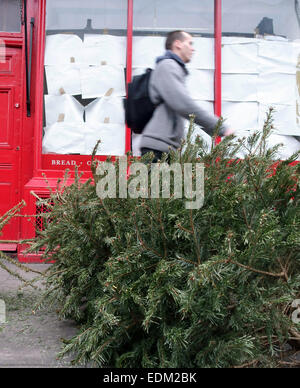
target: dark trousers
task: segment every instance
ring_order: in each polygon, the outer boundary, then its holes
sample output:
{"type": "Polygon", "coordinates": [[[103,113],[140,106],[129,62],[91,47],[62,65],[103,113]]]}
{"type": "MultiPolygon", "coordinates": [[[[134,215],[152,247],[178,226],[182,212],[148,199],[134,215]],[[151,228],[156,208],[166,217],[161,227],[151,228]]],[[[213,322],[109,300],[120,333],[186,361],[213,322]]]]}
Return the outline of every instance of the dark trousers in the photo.
{"type": "MultiPolygon", "coordinates": [[[[151,152],[153,152],[154,156],[152,163],[156,163],[160,161],[162,158],[163,152],[161,151],[145,148],[141,148],[141,155],[143,156],[148,153],[151,152]]],[[[166,162],[169,162],[169,158],[168,156],[166,162]]]]}

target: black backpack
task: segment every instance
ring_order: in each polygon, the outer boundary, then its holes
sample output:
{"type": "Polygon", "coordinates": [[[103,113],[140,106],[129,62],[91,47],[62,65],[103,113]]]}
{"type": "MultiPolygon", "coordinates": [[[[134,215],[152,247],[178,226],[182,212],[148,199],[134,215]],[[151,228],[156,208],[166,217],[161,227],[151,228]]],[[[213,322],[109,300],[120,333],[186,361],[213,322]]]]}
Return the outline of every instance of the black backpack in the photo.
{"type": "Polygon", "coordinates": [[[132,81],[128,85],[128,91],[127,98],[125,101],[125,120],[127,125],[133,132],[137,134],[141,134],[146,125],[150,120],[157,105],[153,104],[149,96],[149,82],[152,71],[152,69],[148,68],[145,73],[133,77],[132,81]]]}

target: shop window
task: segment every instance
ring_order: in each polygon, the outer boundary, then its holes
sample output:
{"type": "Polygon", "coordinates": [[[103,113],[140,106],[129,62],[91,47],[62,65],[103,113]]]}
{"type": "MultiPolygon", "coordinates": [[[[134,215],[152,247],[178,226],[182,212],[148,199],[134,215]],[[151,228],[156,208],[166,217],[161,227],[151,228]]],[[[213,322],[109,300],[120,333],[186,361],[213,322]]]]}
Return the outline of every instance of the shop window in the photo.
{"type": "Polygon", "coordinates": [[[273,115],[274,123],[274,131],[269,140],[270,146],[280,143],[284,144],[278,157],[285,159],[300,148],[300,95],[299,75],[300,67],[300,11],[299,0],[258,0],[250,2],[246,0],[223,0],[222,28],[223,34],[222,43],[222,113],[230,126],[237,130],[239,136],[246,136],[253,131],[261,130],[266,117],[266,113],[271,105],[275,110],[273,115]]]}
{"type": "Polygon", "coordinates": [[[200,2],[197,0],[188,0],[184,1],[178,0],[134,0],[134,18],[133,22],[135,35],[148,33],[152,35],[163,35],[172,30],[182,29],[205,36],[213,36],[214,30],[214,2],[210,0],[203,0],[200,2]]]}
{"type": "Polygon", "coordinates": [[[243,36],[250,37],[271,35],[288,39],[294,40],[299,38],[300,12],[299,0],[255,0],[251,1],[245,0],[223,0],[222,5],[223,9],[222,24],[223,35],[234,36],[243,36]]]}
{"type": "MultiPolygon", "coordinates": [[[[167,33],[173,30],[183,30],[192,34],[194,42],[195,52],[191,62],[187,65],[190,73],[187,80],[187,86],[190,91],[192,97],[202,106],[213,113],[214,89],[214,1],[208,0],[204,0],[200,2],[197,0],[188,0],[184,1],[180,0],[134,0],[133,21],[133,49],[132,58],[133,76],[141,73],[147,68],[154,68],[155,64],[156,58],[165,52],[165,41],[167,33]]],[[[135,155],[139,155],[139,143],[140,135],[133,134],[132,141],[132,148],[135,155]]],[[[201,134],[210,142],[210,137],[198,127],[196,132],[201,134]]]]}
{"type": "Polygon", "coordinates": [[[126,94],[125,81],[126,55],[126,38],[127,2],[123,0],[52,0],[47,2],[46,15],[46,35],[44,65],[45,70],[44,97],[43,153],[70,154],[90,155],[97,141],[101,140],[97,154],[106,155],[123,155],[125,151],[125,126],[123,100],[126,94]]]}
{"type": "Polygon", "coordinates": [[[1,0],[0,5],[0,32],[21,32],[21,24],[22,4],[22,0],[1,0]]]}

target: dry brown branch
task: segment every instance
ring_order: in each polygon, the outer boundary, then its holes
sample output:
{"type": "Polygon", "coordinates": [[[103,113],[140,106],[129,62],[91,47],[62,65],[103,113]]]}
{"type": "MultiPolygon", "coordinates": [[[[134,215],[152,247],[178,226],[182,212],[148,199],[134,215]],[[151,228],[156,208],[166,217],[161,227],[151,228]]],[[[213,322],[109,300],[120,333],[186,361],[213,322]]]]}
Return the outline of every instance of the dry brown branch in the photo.
{"type": "Polygon", "coordinates": [[[162,212],[161,210],[159,201],[157,201],[157,202],[159,209],[159,216],[158,218],[160,226],[162,233],[163,238],[164,252],[164,258],[167,258],[167,238],[165,232],[164,226],[163,224],[161,214],[162,216],[162,212]]]}
{"type": "Polygon", "coordinates": [[[194,238],[195,246],[196,244],[196,249],[198,264],[199,266],[201,263],[201,255],[199,246],[195,229],[192,214],[192,210],[190,210],[190,220],[192,229],[192,233],[194,238]]]}
{"type": "Polygon", "coordinates": [[[263,271],[256,269],[253,268],[242,264],[234,261],[232,259],[228,259],[228,263],[229,262],[236,265],[240,267],[256,273],[259,273],[267,276],[278,277],[280,278],[281,277],[285,278],[285,274],[284,272],[278,273],[274,273],[263,271]]]}
{"type": "Polygon", "coordinates": [[[43,273],[32,269],[27,267],[19,262],[11,258],[7,255],[1,251],[0,252],[0,259],[4,260],[14,265],[19,268],[28,273],[29,272],[36,273],[40,275],[43,275],[43,273]]]}
{"type": "Polygon", "coordinates": [[[190,234],[193,234],[193,232],[187,229],[180,225],[182,224],[179,223],[175,226],[182,230],[190,234]]]}
{"type": "Polygon", "coordinates": [[[243,365],[234,366],[231,368],[238,369],[245,368],[256,365],[259,361],[257,359],[255,360],[254,360],[250,362],[242,364],[243,365]]]}
{"type": "Polygon", "coordinates": [[[0,232],[6,224],[18,213],[19,213],[21,209],[25,206],[26,206],[26,202],[23,199],[21,202],[8,211],[2,216],[0,218],[0,232]]]}

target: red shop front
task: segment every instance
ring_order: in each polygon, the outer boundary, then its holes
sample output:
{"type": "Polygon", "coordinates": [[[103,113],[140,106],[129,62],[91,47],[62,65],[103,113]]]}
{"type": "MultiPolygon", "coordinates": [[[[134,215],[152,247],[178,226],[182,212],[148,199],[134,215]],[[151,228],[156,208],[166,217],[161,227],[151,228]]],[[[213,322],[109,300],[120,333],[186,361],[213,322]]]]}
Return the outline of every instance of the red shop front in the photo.
{"type": "Polygon", "coordinates": [[[300,12],[298,3],[293,0],[256,1],[253,5],[244,0],[188,0],[184,2],[176,0],[55,0],[1,0],[0,5],[0,215],[4,213],[24,199],[26,203],[22,214],[35,216],[17,217],[4,227],[0,246],[1,250],[17,250],[19,261],[33,262],[41,260],[39,255],[25,254],[25,246],[16,241],[33,238],[42,224],[38,216],[44,209],[37,204],[33,192],[40,197],[48,197],[49,187],[56,188],[57,180],[63,178],[66,169],[70,170],[70,184],[74,176],[75,165],[83,172],[82,180],[90,177],[91,152],[99,137],[102,142],[96,157],[102,161],[109,155],[119,156],[131,151],[138,156],[138,136],[132,136],[124,121],[123,101],[126,97],[126,87],[133,75],[141,73],[146,68],[155,66],[155,58],[163,53],[165,36],[170,30],[183,29],[194,35],[196,52],[193,61],[188,65],[190,72],[188,84],[192,97],[204,107],[218,115],[227,116],[230,124],[243,133],[260,128],[265,111],[270,104],[277,106],[278,135],[287,142],[288,150],[300,148],[299,111],[299,95],[297,87],[297,68],[298,64],[300,12]],[[281,86],[279,96],[271,89],[275,78],[281,86]]]}

